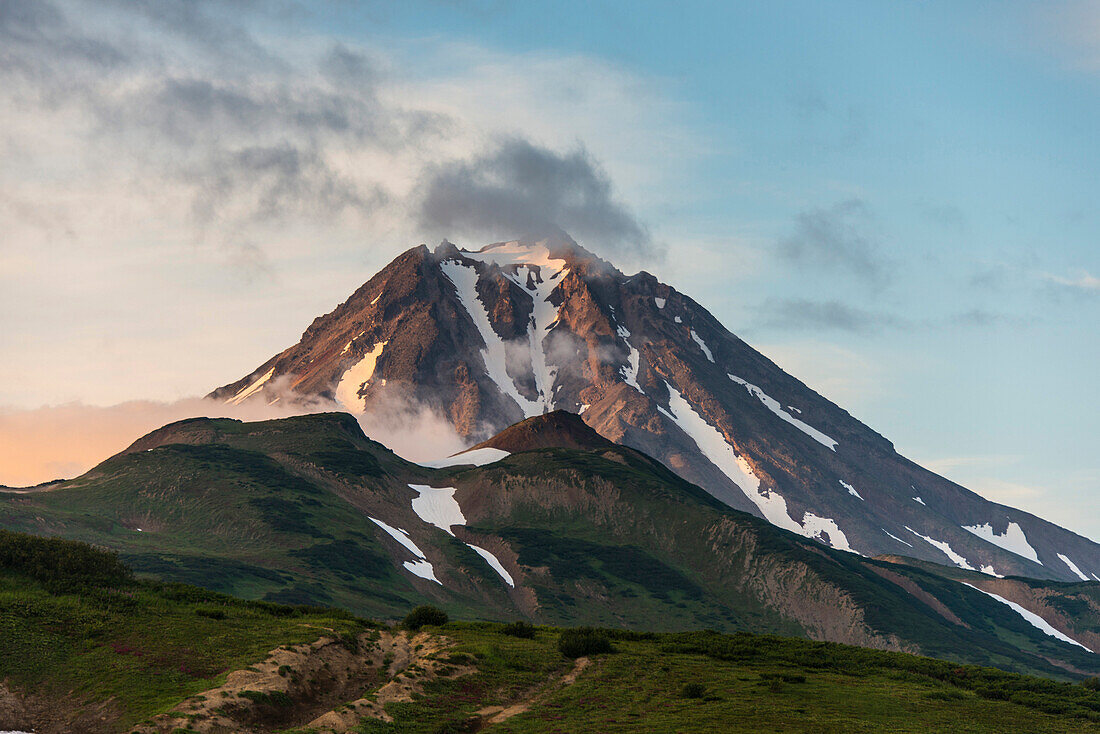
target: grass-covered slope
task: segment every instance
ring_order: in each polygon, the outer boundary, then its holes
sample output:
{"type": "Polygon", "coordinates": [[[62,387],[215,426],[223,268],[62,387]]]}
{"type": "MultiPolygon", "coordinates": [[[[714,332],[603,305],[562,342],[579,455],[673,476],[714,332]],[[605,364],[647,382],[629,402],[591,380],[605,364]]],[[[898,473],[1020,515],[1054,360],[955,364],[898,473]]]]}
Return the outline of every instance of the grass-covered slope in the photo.
{"type": "Polygon", "coordinates": [[[135,580],[113,554],[73,542],[0,532],[0,724],[40,732],[314,732],[346,731],[403,733],[604,731],[707,732],[718,730],[821,731],[1100,732],[1100,694],[1094,681],[1071,684],[903,654],[793,638],[712,632],[644,633],[615,630],[578,631],[541,626],[459,622],[412,631],[382,629],[340,611],[243,601],[188,586],[135,580]]]}
{"type": "Polygon", "coordinates": [[[194,584],[215,591],[283,604],[337,605],[362,615],[393,619],[415,604],[429,601],[461,618],[499,620],[521,617],[547,624],[587,624],[664,631],[706,628],[802,636],[1067,678],[1100,674],[1100,657],[1046,635],[1003,604],[940,574],[837,551],[729,508],[640,452],[614,445],[520,451],[490,465],[432,469],[408,463],[365,437],[352,416],[326,413],[258,423],[200,419],[165,426],[80,478],[41,491],[0,495],[0,527],[85,541],[115,550],[140,576],[194,584]],[[412,503],[421,495],[409,485],[451,488],[462,520],[445,531],[422,518],[412,503]],[[516,585],[512,588],[469,543],[493,555],[516,585]],[[405,533],[400,542],[374,520],[405,533]],[[423,577],[426,563],[437,582],[423,577]]]}
{"type": "Polygon", "coordinates": [[[0,729],[30,722],[45,730],[98,731],[102,720],[111,722],[108,730],[120,730],[216,684],[228,671],[246,667],[277,645],[312,642],[323,634],[358,635],[367,624],[342,610],[290,606],[236,599],[191,586],[135,580],[114,554],[72,541],[38,538],[0,530],[0,700],[0,729]],[[13,690],[21,701],[13,704],[13,690]]]}
{"type": "Polygon", "coordinates": [[[1050,681],[973,666],[962,666],[917,656],[781,637],[705,632],[646,634],[607,630],[614,651],[577,661],[563,659],[556,649],[563,630],[539,627],[532,639],[510,638],[499,624],[450,624],[438,632],[457,642],[450,656],[470,655],[479,669],[473,675],[430,682],[421,699],[386,707],[394,722],[365,721],[359,732],[407,734],[481,730],[514,734],[589,731],[612,732],[712,732],[716,731],[837,732],[1079,732],[1100,730],[1100,694],[1085,685],[1050,681]]]}

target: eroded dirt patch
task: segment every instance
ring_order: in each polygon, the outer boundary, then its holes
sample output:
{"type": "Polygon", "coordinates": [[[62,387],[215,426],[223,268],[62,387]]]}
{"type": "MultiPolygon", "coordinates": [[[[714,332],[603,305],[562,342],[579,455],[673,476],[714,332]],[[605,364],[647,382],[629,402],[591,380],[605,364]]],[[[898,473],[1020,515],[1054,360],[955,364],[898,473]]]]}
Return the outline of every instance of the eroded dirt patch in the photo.
{"type": "Polygon", "coordinates": [[[134,730],[143,734],[166,734],[179,727],[205,734],[241,733],[256,734],[303,725],[330,734],[342,734],[356,727],[364,717],[391,720],[383,708],[391,701],[409,701],[423,690],[423,684],[439,675],[444,666],[448,675],[459,675],[474,671],[472,667],[450,665],[434,656],[452,644],[447,638],[422,633],[411,637],[405,632],[372,631],[361,634],[354,642],[323,637],[310,644],[280,647],[272,651],[263,662],[228,674],[225,684],[188,698],[175,709],[134,730]]]}

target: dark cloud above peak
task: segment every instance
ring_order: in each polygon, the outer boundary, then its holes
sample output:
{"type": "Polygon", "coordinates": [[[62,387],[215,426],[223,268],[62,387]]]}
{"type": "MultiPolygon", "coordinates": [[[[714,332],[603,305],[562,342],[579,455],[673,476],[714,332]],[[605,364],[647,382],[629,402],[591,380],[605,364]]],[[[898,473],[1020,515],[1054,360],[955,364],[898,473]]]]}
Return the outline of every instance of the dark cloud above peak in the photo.
{"type": "Polygon", "coordinates": [[[431,168],[421,182],[417,220],[427,230],[449,234],[479,235],[492,239],[508,238],[523,233],[566,231],[578,240],[601,248],[608,253],[642,256],[653,255],[657,248],[648,230],[615,195],[610,179],[588,151],[579,146],[568,152],[560,153],[518,138],[510,138],[469,159],[451,162],[431,168]]]}
{"type": "Polygon", "coordinates": [[[847,273],[875,285],[882,286],[889,278],[886,261],[881,252],[880,244],[874,233],[874,225],[872,213],[868,205],[860,199],[850,199],[826,208],[819,208],[801,212],[796,216],[792,232],[778,242],[777,251],[782,258],[798,267],[815,269],[826,268],[847,273]]]}

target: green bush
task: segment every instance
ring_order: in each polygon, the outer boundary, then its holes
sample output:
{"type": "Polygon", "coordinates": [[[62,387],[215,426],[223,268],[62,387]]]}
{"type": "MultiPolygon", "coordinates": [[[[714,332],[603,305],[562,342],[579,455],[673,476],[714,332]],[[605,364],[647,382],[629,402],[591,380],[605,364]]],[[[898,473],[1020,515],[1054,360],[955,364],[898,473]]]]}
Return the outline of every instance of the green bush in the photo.
{"type": "Polygon", "coordinates": [[[132,572],[119,561],[116,553],[77,541],[40,537],[0,529],[0,568],[23,574],[42,583],[55,593],[73,591],[88,586],[111,587],[123,586],[132,582],[132,572]]]}
{"type": "Polygon", "coordinates": [[[692,699],[703,698],[706,692],[705,687],[700,683],[687,683],[682,688],[680,694],[681,698],[687,698],[692,699]]]}
{"type": "Polygon", "coordinates": [[[477,732],[481,727],[482,721],[480,717],[476,716],[468,718],[458,719],[446,722],[440,725],[434,730],[433,734],[465,734],[469,732],[477,732]]]}
{"type": "Polygon", "coordinates": [[[226,618],[226,614],[224,610],[213,608],[196,608],[195,613],[199,616],[216,620],[223,620],[226,618]]]}
{"type": "Polygon", "coordinates": [[[558,649],[566,657],[575,659],[579,657],[612,652],[613,648],[606,633],[592,628],[582,627],[562,631],[558,641],[558,649]]]}
{"type": "Polygon", "coordinates": [[[404,626],[410,630],[415,631],[426,625],[439,626],[445,625],[449,620],[448,616],[444,611],[429,605],[422,605],[413,609],[405,618],[403,622],[404,626]]]}
{"type": "Polygon", "coordinates": [[[525,639],[532,639],[535,635],[535,630],[534,626],[527,622],[523,621],[518,621],[506,624],[500,630],[502,634],[525,639]]]}

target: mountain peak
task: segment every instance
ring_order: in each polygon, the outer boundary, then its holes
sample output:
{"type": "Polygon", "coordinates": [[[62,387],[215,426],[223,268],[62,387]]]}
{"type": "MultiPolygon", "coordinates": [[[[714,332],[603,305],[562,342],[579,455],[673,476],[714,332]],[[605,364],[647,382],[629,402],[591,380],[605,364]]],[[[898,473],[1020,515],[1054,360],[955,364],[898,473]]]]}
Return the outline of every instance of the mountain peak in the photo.
{"type": "Polygon", "coordinates": [[[494,448],[513,453],[544,448],[568,448],[586,450],[609,448],[616,445],[587,425],[579,415],[563,410],[557,410],[529,418],[505,429],[492,438],[477,445],[473,449],[494,448]]]}
{"type": "Polygon", "coordinates": [[[610,264],[581,246],[563,231],[542,236],[528,236],[506,241],[491,243],[475,250],[465,249],[445,239],[435,250],[436,259],[441,260],[454,257],[462,257],[506,269],[523,266],[539,267],[545,274],[551,275],[566,269],[588,268],[594,265],[610,266],[610,264]]]}
{"type": "Polygon", "coordinates": [[[580,420],[603,438],[647,454],[733,508],[753,513],[780,527],[832,547],[871,556],[892,553],[1003,575],[1026,575],[1069,580],[1100,577],[1100,546],[1024,512],[990,502],[900,456],[887,440],[736,337],[700,304],[646,273],[628,277],[559,231],[464,250],[445,240],[432,252],[422,246],[401,254],[334,311],[316,320],[297,343],[211,396],[234,404],[253,400],[337,403],[357,415],[408,404],[439,416],[471,444],[505,431],[483,445],[511,450],[551,445],[591,445],[593,434],[581,435],[580,420]]]}

